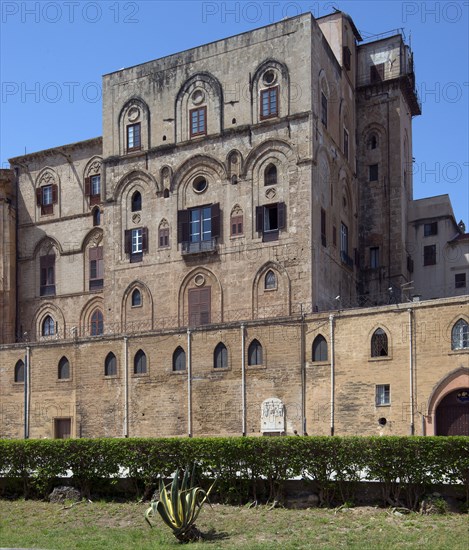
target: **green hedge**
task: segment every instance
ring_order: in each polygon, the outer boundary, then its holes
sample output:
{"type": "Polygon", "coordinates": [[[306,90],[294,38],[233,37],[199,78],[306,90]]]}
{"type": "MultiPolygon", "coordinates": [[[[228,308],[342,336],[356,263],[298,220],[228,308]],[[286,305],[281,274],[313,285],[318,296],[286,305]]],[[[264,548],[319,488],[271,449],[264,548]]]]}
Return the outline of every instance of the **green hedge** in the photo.
{"type": "Polygon", "coordinates": [[[123,439],[14,440],[0,440],[0,476],[10,482],[21,483],[23,496],[46,496],[58,479],[73,473],[73,483],[86,495],[105,484],[126,476],[134,483],[136,492],[144,490],[148,497],[159,476],[170,477],[177,467],[183,468],[190,463],[198,463],[201,479],[216,477],[219,498],[243,503],[252,498],[264,500],[279,499],[284,482],[293,478],[300,478],[314,482],[323,505],[353,501],[356,488],[360,481],[379,481],[383,491],[383,502],[416,508],[421,498],[432,484],[464,484],[467,501],[469,494],[469,437],[270,437],[123,439]]]}

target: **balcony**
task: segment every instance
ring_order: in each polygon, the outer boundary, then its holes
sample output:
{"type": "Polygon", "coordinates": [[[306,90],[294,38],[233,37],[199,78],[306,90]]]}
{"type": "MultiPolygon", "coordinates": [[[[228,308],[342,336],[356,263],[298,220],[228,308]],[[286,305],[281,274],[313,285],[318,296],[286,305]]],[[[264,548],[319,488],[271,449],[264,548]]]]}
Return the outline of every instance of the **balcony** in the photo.
{"type": "Polygon", "coordinates": [[[217,247],[217,238],[213,237],[207,240],[201,241],[191,242],[183,241],[181,244],[181,252],[183,256],[187,256],[192,255],[204,253],[216,253],[218,248],[217,247]]]}

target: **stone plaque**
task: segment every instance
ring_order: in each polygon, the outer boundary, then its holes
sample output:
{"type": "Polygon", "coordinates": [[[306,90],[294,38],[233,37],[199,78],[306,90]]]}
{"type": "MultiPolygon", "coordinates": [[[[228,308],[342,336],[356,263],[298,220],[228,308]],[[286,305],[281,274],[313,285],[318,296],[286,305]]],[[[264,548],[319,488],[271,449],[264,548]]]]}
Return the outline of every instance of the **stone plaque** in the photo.
{"type": "Polygon", "coordinates": [[[262,403],[261,408],[261,432],[285,432],[285,408],[281,400],[277,398],[269,398],[262,403]]]}

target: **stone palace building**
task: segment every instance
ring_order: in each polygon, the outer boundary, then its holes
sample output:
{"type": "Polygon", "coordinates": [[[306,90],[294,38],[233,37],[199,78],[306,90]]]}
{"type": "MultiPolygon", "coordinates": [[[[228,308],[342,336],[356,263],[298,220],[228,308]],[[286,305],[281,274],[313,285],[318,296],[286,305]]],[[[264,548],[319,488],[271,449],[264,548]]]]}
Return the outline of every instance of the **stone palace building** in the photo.
{"type": "Polygon", "coordinates": [[[363,41],[351,18],[341,11],[315,20],[310,13],[103,76],[103,136],[10,159],[11,168],[0,173],[0,438],[298,434],[469,434],[469,237],[462,222],[457,225],[448,196],[412,200],[412,118],[422,113],[417,93],[412,52],[399,31],[363,41]]]}

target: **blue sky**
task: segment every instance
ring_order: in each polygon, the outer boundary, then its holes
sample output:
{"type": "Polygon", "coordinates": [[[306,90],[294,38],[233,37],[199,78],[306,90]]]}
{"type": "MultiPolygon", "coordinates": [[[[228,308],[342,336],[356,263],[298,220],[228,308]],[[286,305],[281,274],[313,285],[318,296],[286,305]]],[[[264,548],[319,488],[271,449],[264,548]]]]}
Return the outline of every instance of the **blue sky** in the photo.
{"type": "Polygon", "coordinates": [[[2,168],[8,167],[8,158],[101,135],[101,75],[264,25],[308,11],[319,17],[332,12],[334,7],[350,13],[363,38],[403,27],[407,41],[411,40],[416,68],[417,85],[423,108],[423,115],[414,119],[413,150],[414,159],[414,198],[449,193],[457,221],[462,218],[469,228],[469,120],[468,27],[469,1],[420,2],[412,1],[263,1],[226,2],[206,1],[43,1],[16,1],[0,0],[1,11],[0,30],[0,160],[2,168]]]}

